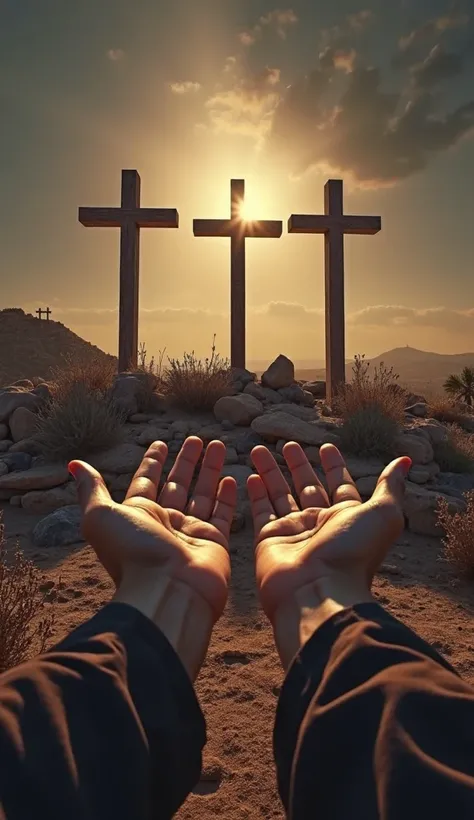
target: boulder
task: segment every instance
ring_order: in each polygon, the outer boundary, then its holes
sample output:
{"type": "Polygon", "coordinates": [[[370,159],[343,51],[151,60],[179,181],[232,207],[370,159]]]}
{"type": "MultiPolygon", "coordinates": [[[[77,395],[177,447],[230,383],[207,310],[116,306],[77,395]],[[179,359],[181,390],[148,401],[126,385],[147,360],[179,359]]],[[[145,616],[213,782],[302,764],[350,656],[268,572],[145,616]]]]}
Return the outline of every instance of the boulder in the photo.
{"type": "Polygon", "coordinates": [[[235,448],[233,447],[226,447],[225,464],[230,465],[239,464],[239,457],[235,448]]]}
{"type": "Polygon", "coordinates": [[[7,439],[0,441],[0,454],[5,453],[9,450],[13,443],[11,440],[7,439]]]}
{"type": "Polygon", "coordinates": [[[24,378],[26,379],[19,379],[12,383],[12,386],[17,387],[23,388],[25,390],[30,391],[34,388],[34,384],[31,380],[24,378]]]}
{"type": "Polygon", "coordinates": [[[146,423],[153,422],[155,418],[153,414],[149,413],[140,413],[140,412],[131,415],[128,419],[129,424],[141,424],[146,423]]]}
{"type": "Polygon", "coordinates": [[[305,421],[314,421],[319,418],[317,410],[314,408],[306,407],[298,405],[285,403],[274,407],[268,408],[268,412],[283,412],[294,416],[305,421]]]}
{"type": "Polygon", "coordinates": [[[33,456],[41,454],[41,450],[40,446],[35,438],[26,438],[12,444],[8,451],[11,453],[27,453],[33,456]]]}
{"type": "Polygon", "coordinates": [[[424,418],[428,415],[428,405],[422,402],[418,402],[410,406],[405,409],[405,412],[417,417],[424,418]]]}
{"type": "Polygon", "coordinates": [[[7,424],[1,423],[0,426],[0,441],[8,439],[9,435],[9,428],[7,424]]]}
{"type": "Polygon", "coordinates": [[[399,456],[407,455],[412,459],[413,464],[427,464],[434,459],[433,447],[424,435],[416,435],[412,432],[399,435],[396,440],[396,454],[399,456]]]}
{"type": "Polygon", "coordinates": [[[158,392],[154,392],[148,396],[146,404],[148,409],[151,414],[155,415],[159,415],[165,413],[169,408],[169,402],[168,398],[164,395],[158,392]]]}
{"type": "Polygon", "coordinates": [[[320,399],[324,399],[326,395],[326,381],[311,381],[303,383],[303,389],[311,393],[314,398],[320,399]]]}
{"type": "Polygon", "coordinates": [[[347,469],[353,480],[356,481],[360,478],[371,476],[379,477],[385,466],[383,461],[376,459],[365,459],[354,457],[349,457],[345,459],[347,469]]]}
{"type": "Polygon", "coordinates": [[[220,398],[216,403],[214,407],[214,414],[217,420],[221,421],[225,419],[231,421],[234,425],[241,426],[248,426],[256,418],[264,413],[264,409],[262,403],[254,397],[245,393],[234,396],[228,396],[220,398]]]}
{"type": "Polygon", "coordinates": [[[33,388],[32,393],[36,395],[44,402],[50,401],[52,397],[51,389],[47,383],[41,383],[33,388]]]}
{"type": "Polygon", "coordinates": [[[75,482],[68,482],[67,484],[48,490],[43,490],[27,492],[22,496],[21,503],[22,508],[28,512],[34,514],[48,514],[59,508],[78,503],[77,491],[75,482]]]}
{"type": "Polygon", "coordinates": [[[32,534],[32,541],[37,548],[66,546],[72,544],[84,541],[81,531],[81,523],[82,517],[80,507],[76,505],[70,505],[59,509],[39,521],[35,527],[32,534]]]}
{"type": "Polygon", "coordinates": [[[7,465],[9,472],[29,470],[32,465],[32,457],[30,454],[23,452],[10,452],[1,456],[1,461],[7,465]]]}
{"type": "Polygon", "coordinates": [[[26,407],[18,407],[11,415],[9,421],[11,436],[14,442],[18,442],[33,437],[36,431],[38,416],[26,407]]]}
{"type": "Polygon", "coordinates": [[[222,440],[223,436],[223,424],[216,424],[203,425],[198,431],[196,435],[200,438],[206,446],[210,441],[215,440],[222,440]]]}
{"type": "Polygon", "coordinates": [[[448,428],[440,422],[434,419],[430,419],[422,424],[419,424],[416,429],[418,434],[426,437],[434,445],[444,443],[448,440],[448,428]]]}
{"type": "Polygon", "coordinates": [[[49,489],[54,487],[58,487],[68,481],[69,475],[67,467],[62,465],[53,464],[36,467],[23,471],[11,472],[0,477],[0,489],[20,491],[25,492],[31,490],[49,489]]]}
{"type": "Polygon", "coordinates": [[[420,465],[416,465],[410,469],[408,475],[408,479],[412,482],[421,485],[425,484],[431,479],[431,475],[430,470],[420,465]]]}
{"type": "Polygon", "coordinates": [[[288,441],[296,441],[302,444],[315,445],[320,445],[327,442],[333,435],[313,422],[308,422],[288,413],[274,410],[256,418],[251,424],[252,430],[263,438],[267,442],[273,443],[281,439],[288,441]]]}
{"type": "Polygon", "coordinates": [[[5,391],[0,393],[0,422],[8,421],[10,417],[17,408],[25,408],[34,411],[38,409],[42,402],[40,397],[32,393],[22,391],[17,393],[14,387],[13,390],[16,392],[5,391]]]}
{"type": "Polygon", "coordinates": [[[254,447],[265,444],[264,439],[254,431],[250,429],[239,434],[234,440],[234,445],[238,454],[245,456],[249,454],[254,447]]]}
{"type": "Polygon", "coordinates": [[[137,469],[144,457],[146,449],[133,443],[122,443],[106,451],[91,455],[88,460],[91,465],[100,472],[104,471],[118,474],[125,473],[134,473],[137,469]]]}
{"type": "Polygon", "coordinates": [[[267,405],[278,405],[283,403],[283,399],[279,392],[268,387],[262,387],[264,395],[264,400],[267,405]]]}
{"type": "Polygon", "coordinates": [[[295,374],[294,365],[292,361],[281,353],[272,363],[262,376],[262,385],[276,390],[287,387],[294,383],[295,379],[295,374]]]}
{"type": "Polygon", "coordinates": [[[241,384],[243,389],[248,384],[254,382],[256,379],[256,374],[250,371],[245,368],[236,368],[234,366],[231,370],[231,378],[232,382],[241,384]]]}
{"type": "Polygon", "coordinates": [[[303,404],[305,400],[305,392],[301,386],[295,383],[287,387],[281,388],[278,391],[284,402],[303,404]]]}
{"type": "Polygon", "coordinates": [[[465,509],[465,503],[458,498],[441,494],[437,492],[425,489],[407,480],[405,494],[403,504],[403,510],[408,522],[408,529],[413,532],[421,535],[438,537],[443,535],[443,530],[437,525],[437,507],[439,498],[444,497],[448,502],[450,512],[460,512],[465,509]]]}
{"type": "Polygon", "coordinates": [[[245,387],[243,391],[244,394],[253,396],[253,397],[262,402],[266,400],[266,393],[265,389],[259,384],[255,382],[249,382],[245,387]]]}
{"type": "Polygon", "coordinates": [[[0,461],[0,477],[1,477],[7,474],[9,471],[7,464],[3,461],[0,461]]]}
{"type": "Polygon", "coordinates": [[[141,446],[148,447],[155,441],[159,441],[168,442],[172,440],[173,434],[170,430],[158,428],[151,425],[147,425],[137,438],[136,443],[141,446]]]}
{"type": "Polygon", "coordinates": [[[128,417],[138,412],[139,404],[139,398],[143,392],[143,386],[141,381],[133,375],[125,373],[121,373],[116,376],[112,389],[111,394],[115,404],[124,415],[128,417]]]}

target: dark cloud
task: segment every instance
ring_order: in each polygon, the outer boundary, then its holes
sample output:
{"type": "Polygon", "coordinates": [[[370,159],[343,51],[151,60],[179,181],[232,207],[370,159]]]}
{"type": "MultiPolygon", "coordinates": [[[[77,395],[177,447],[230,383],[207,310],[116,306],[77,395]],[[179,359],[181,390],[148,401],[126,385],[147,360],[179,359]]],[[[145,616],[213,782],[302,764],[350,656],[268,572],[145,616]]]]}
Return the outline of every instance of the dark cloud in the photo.
{"type": "Polygon", "coordinates": [[[445,81],[462,74],[464,69],[464,60],[463,56],[459,54],[446,52],[441,44],[437,44],[431,50],[428,55],[423,61],[412,66],[411,72],[415,85],[420,88],[429,89],[445,81]]]}

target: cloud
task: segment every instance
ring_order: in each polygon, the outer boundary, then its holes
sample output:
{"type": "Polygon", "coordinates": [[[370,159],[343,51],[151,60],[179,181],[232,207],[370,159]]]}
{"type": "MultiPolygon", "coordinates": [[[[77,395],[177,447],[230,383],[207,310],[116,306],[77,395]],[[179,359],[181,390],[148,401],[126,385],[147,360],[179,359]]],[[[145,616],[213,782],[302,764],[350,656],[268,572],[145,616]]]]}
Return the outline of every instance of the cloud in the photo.
{"type": "Polygon", "coordinates": [[[276,9],[262,16],[261,16],[257,24],[252,28],[239,33],[238,38],[243,46],[249,47],[255,44],[257,40],[261,37],[266,29],[275,31],[282,40],[286,39],[288,28],[294,25],[298,22],[298,18],[295,12],[291,9],[282,10],[276,9]]]}
{"type": "Polygon", "coordinates": [[[365,9],[348,16],[347,21],[350,28],[356,31],[360,31],[364,30],[371,21],[373,17],[373,12],[369,9],[365,9]]]}
{"type": "Polygon", "coordinates": [[[118,48],[113,48],[106,51],[106,55],[109,60],[113,62],[117,62],[123,60],[125,53],[122,49],[118,48]]]}
{"type": "Polygon", "coordinates": [[[430,38],[437,37],[448,30],[465,26],[469,21],[469,15],[457,11],[453,11],[450,13],[436,18],[430,19],[400,38],[398,46],[402,52],[407,52],[430,38]]]}
{"type": "Polygon", "coordinates": [[[224,71],[229,75],[229,85],[225,87],[219,87],[211,97],[206,101],[211,127],[217,132],[224,132],[249,136],[254,138],[259,144],[263,138],[270,130],[273,114],[280,100],[280,95],[277,89],[280,79],[280,69],[267,67],[262,72],[254,73],[243,70],[236,60],[230,64],[227,60],[224,71]]]}
{"type": "Polygon", "coordinates": [[[327,46],[319,56],[319,61],[322,68],[342,70],[344,73],[349,74],[354,71],[357,54],[353,47],[349,50],[327,46]]]}
{"type": "Polygon", "coordinates": [[[463,310],[458,310],[440,307],[417,309],[404,306],[383,305],[367,306],[361,310],[348,315],[347,322],[353,325],[368,327],[385,328],[389,326],[397,327],[402,326],[435,328],[455,333],[474,332],[474,308],[463,310]]]}
{"type": "MultiPolygon", "coordinates": [[[[140,322],[159,324],[164,323],[169,324],[187,322],[202,322],[206,323],[213,319],[222,319],[226,314],[214,311],[182,307],[178,308],[165,307],[152,309],[140,309],[140,322]]],[[[118,308],[56,308],[54,312],[54,319],[67,325],[72,324],[79,326],[105,326],[115,324],[118,320],[118,308]]]]}
{"type": "Polygon", "coordinates": [[[415,85],[420,88],[429,89],[446,80],[450,79],[463,73],[464,67],[464,58],[459,54],[446,52],[441,44],[437,44],[431,50],[426,58],[422,61],[413,65],[410,70],[415,85]]]}
{"type": "Polygon", "coordinates": [[[169,84],[171,91],[175,94],[179,95],[183,95],[191,93],[195,93],[200,90],[201,84],[197,82],[189,81],[185,81],[183,82],[174,82],[169,84]]]}

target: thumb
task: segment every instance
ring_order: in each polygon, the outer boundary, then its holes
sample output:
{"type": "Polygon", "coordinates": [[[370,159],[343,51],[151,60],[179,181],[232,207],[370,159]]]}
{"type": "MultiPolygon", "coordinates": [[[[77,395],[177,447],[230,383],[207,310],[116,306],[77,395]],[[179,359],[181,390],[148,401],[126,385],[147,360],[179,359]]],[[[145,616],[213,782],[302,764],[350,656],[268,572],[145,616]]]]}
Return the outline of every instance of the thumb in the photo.
{"type": "Polygon", "coordinates": [[[78,460],[74,460],[69,463],[68,467],[69,471],[73,476],[76,482],[77,491],[79,503],[83,514],[98,506],[110,503],[112,499],[100,473],[88,464],[78,460]]]}
{"type": "Polygon", "coordinates": [[[407,455],[394,460],[384,468],[378,480],[377,485],[372,497],[374,500],[385,501],[390,501],[400,506],[402,505],[405,489],[405,480],[412,465],[412,461],[407,455]]]}

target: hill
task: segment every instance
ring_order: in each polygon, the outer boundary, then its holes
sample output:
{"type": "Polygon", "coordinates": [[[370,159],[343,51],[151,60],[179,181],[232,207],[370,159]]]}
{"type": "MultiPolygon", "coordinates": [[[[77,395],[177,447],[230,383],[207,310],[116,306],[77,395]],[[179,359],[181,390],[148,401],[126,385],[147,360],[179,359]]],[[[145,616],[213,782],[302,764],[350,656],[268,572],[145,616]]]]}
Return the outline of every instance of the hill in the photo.
{"type": "Polygon", "coordinates": [[[22,378],[31,378],[38,376],[48,380],[51,367],[60,366],[67,355],[83,360],[104,357],[104,362],[114,358],[78,336],[60,322],[42,320],[17,308],[0,310],[0,385],[6,385],[22,378]]]}

